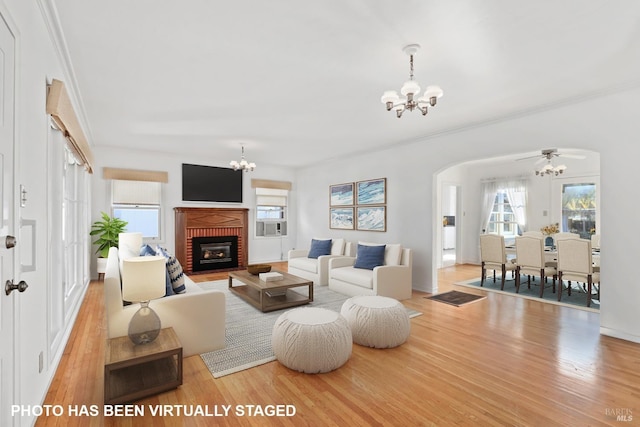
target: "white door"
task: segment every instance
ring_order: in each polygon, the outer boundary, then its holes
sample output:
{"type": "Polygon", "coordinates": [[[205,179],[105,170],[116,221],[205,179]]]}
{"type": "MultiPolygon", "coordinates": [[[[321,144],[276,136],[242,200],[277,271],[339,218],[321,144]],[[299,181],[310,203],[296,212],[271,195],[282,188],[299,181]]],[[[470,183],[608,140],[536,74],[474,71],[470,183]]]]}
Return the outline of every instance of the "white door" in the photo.
{"type": "Polygon", "coordinates": [[[0,181],[0,241],[0,390],[0,426],[14,426],[14,419],[11,415],[11,405],[15,403],[14,384],[15,329],[14,320],[14,301],[18,296],[18,292],[12,292],[7,296],[5,290],[5,282],[14,280],[14,250],[6,247],[7,236],[15,235],[14,224],[13,181],[14,117],[14,38],[5,21],[0,14],[0,181]]]}

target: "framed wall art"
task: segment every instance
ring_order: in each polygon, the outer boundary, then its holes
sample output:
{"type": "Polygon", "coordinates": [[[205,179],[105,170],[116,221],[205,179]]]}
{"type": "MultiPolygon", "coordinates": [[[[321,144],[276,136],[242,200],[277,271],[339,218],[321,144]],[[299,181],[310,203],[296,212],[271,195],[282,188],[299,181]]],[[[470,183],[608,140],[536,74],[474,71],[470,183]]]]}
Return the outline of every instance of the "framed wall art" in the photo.
{"type": "Polygon", "coordinates": [[[375,231],[386,232],[386,206],[358,206],[356,214],[357,215],[356,226],[357,230],[375,231]]]}
{"type": "Polygon", "coordinates": [[[381,205],[386,204],[386,178],[369,180],[356,182],[357,205],[381,205]]]}
{"type": "Polygon", "coordinates": [[[354,230],[354,207],[330,207],[330,228],[333,229],[354,230]]]}
{"type": "Polygon", "coordinates": [[[343,183],[343,184],[330,185],[330,206],[350,206],[354,205],[354,183],[343,183]]]}

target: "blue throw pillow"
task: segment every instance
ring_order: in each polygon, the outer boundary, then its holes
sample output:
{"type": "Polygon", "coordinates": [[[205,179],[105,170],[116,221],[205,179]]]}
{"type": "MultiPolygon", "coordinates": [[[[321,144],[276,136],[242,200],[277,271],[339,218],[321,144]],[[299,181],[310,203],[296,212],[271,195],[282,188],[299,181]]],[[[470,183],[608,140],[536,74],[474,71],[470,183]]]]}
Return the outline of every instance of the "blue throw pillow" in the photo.
{"type": "Polygon", "coordinates": [[[378,245],[374,246],[362,245],[358,244],[356,258],[354,268],[368,269],[372,270],[376,267],[384,264],[385,249],[386,245],[378,245]]]}
{"type": "Polygon", "coordinates": [[[311,247],[309,251],[308,258],[313,258],[317,259],[319,256],[326,255],[330,255],[331,251],[332,239],[326,240],[320,240],[312,239],[311,243],[311,247]]]}
{"type": "Polygon", "coordinates": [[[140,256],[156,256],[157,254],[155,250],[150,246],[147,244],[146,244],[142,246],[140,252],[140,256]]]}

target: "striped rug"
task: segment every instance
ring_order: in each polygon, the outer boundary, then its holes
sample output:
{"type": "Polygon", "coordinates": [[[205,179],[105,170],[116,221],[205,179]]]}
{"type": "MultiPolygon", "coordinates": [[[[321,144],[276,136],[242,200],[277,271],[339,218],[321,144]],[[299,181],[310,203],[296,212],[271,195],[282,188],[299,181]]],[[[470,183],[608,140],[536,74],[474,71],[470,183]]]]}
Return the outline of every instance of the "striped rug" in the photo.
{"type": "MultiPolygon", "coordinates": [[[[225,348],[200,355],[206,365],[214,377],[218,378],[275,360],[271,344],[271,337],[273,326],[276,320],[285,310],[279,310],[267,313],[263,313],[229,291],[227,279],[217,281],[197,283],[203,289],[217,289],[226,293],[226,344],[225,348]]],[[[305,306],[321,307],[339,312],[345,300],[349,298],[348,296],[329,290],[327,286],[314,286],[314,301],[305,306]]],[[[416,317],[422,313],[407,308],[410,317],[416,317]]]]}

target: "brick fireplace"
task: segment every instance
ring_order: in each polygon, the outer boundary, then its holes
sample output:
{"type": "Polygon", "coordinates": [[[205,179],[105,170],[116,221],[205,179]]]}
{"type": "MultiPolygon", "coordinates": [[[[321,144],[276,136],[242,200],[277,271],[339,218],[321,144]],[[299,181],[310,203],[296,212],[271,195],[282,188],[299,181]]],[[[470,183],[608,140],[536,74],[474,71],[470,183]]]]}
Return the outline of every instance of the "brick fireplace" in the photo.
{"type": "MultiPolygon", "coordinates": [[[[175,216],[175,247],[176,257],[187,274],[246,269],[248,262],[248,209],[244,208],[174,208],[175,216]],[[216,247],[228,240],[233,240],[234,256],[237,260],[237,267],[233,267],[228,264],[194,260],[194,245],[205,244],[203,251],[208,251],[207,244],[212,244],[216,247]]],[[[205,259],[211,256],[205,252],[205,259]]],[[[200,253],[196,246],[196,254],[200,253]]]]}

